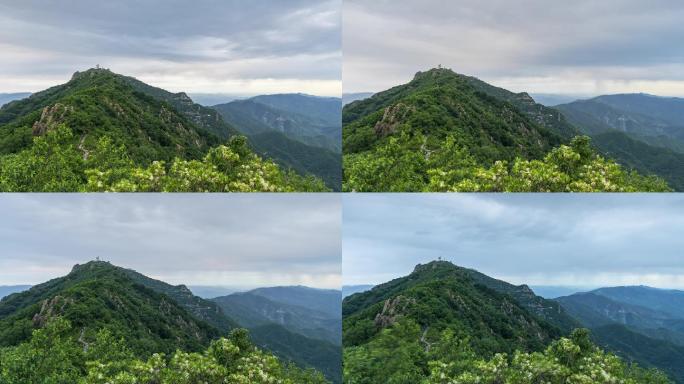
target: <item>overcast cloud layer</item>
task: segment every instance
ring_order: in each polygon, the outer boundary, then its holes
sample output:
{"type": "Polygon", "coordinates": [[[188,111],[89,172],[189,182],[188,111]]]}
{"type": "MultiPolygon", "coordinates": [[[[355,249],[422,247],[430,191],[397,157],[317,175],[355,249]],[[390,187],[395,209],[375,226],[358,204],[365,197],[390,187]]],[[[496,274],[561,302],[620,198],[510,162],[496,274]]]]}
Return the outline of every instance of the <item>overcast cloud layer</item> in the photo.
{"type": "Polygon", "coordinates": [[[546,194],[383,194],[345,195],[343,199],[343,268],[344,284],[378,284],[410,273],[416,264],[429,262],[440,257],[461,266],[473,268],[491,276],[516,284],[593,287],[641,284],[664,288],[684,288],[684,266],[681,259],[684,245],[684,196],[677,194],[594,195],[546,194]]]}
{"type": "Polygon", "coordinates": [[[341,89],[341,0],[198,0],[194,1],[164,0],[136,1],[131,0],[101,1],[74,0],[57,2],[32,0],[14,1],[0,0],[0,92],[35,92],[67,81],[73,72],[100,65],[174,92],[253,94],[292,92],[339,96],[341,89]]]}
{"type": "Polygon", "coordinates": [[[249,288],[261,286],[300,285],[339,289],[341,279],[340,230],[341,202],[338,194],[239,194],[193,195],[171,194],[135,195],[71,194],[66,195],[7,195],[0,199],[0,245],[0,285],[34,284],[67,274],[75,263],[84,263],[97,257],[173,284],[208,285],[249,288]]]}
{"type": "Polygon", "coordinates": [[[345,0],[343,14],[343,40],[344,50],[343,83],[345,92],[379,91],[409,81],[415,73],[441,64],[457,72],[475,76],[499,86],[518,92],[578,94],[589,95],[613,93],[644,92],[662,95],[684,96],[684,46],[681,42],[684,35],[684,3],[677,0],[642,1],[638,0],[579,0],[570,2],[535,0],[508,1],[504,0],[374,0],[345,0]]]}

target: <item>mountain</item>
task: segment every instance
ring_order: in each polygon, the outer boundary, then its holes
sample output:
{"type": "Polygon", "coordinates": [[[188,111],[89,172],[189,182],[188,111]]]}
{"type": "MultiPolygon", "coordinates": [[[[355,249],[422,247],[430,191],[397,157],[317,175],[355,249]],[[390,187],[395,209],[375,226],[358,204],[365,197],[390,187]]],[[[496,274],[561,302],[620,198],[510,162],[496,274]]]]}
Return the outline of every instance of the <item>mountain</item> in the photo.
{"type": "MultiPolygon", "coordinates": [[[[69,274],[32,287],[27,291],[11,295],[0,301],[0,346],[15,345],[30,338],[32,330],[43,326],[56,317],[67,319],[80,334],[80,339],[86,340],[94,337],[95,332],[102,328],[110,329],[116,335],[124,338],[132,349],[143,356],[156,352],[172,352],[178,349],[194,351],[204,349],[211,340],[220,336],[221,331],[193,315],[190,311],[201,315],[212,308],[204,308],[194,305],[204,303],[201,299],[189,297],[182,292],[182,288],[175,288],[104,262],[97,261],[75,266],[69,274]],[[185,304],[180,304],[172,297],[162,293],[163,290],[181,298],[185,304]]],[[[227,317],[223,324],[234,325],[227,317]]],[[[213,311],[219,309],[213,304],[213,311]]]]}
{"type": "Polygon", "coordinates": [[[283,360],[291,361],[302,367],[312,367],[323,373],[327,379],[336,384],[342,384],[342,355],[340,346],[324,341],[309,338],[297,333],[292,332],[277,324],[272,323],[250,328],[250,335],[256,344],[272,352],[283,360]]]}
{"type": "Polygon", "coordinates": [[[340,178],[339,156],[283,138],[263,137],[259,145],[252,145],[214,109],[195,104],[186,93],[171,93],[126,76],[116,74],[106,69],[96,68],[74,74],[70,81],[6,105],[0,111],[0,190],[17,192],[118,191],[224,192],[233,191],[309,191],[329,189],[312,172],[326,173],[330,185],[340,178]],[[281,165],[273,167],[268,157],[281,165]]]}
{"type": "Polygon", "coordinates": [[[629,361],[633,361],[645,367],[656,368],[664,372],[677,383],[684,383],[684,347],[672,343],[667,341],[654,339],[632,330],[625,326],[617,324],[611,324],[604,326],[592,329],[592,333],[594,338],[598,344],[614,352],[618,355],[629,361]]]}
{"type": "Polygon", "coordinates": [[[256,328],[252,336],[225,315],[217,304],[192,295],[184,285],[174,286],[147,277],[137,272],[97,260],[73,267],[69,274],[32,287],[27,291],[10,295],[0,301],[0,359],[2,366],[0,382],[16,383],[31,382],[116,382],[122,379],[137,382],[224,382],[229,379],[247,383],[257,376],[264,382],[277,382],[317,384],[328,382],[304,360],[315,360],[331,372],[341,375],[340,348],[320,341],[315,342],[282,329],[271,329],[267,326],[256,328]],[[307,368],[303,370],[274,358],[272,354],[256,348],[251,340],[270,347],[275,355],[293,355],[289,360],[307,368]]]}
{"type": "Polygon", "coordinates": [[[273,352],[281,358],[292,361],[302,366],[314,367],[322,372],[335,383],[341,383],[341,332],[340,291],[315,289],[306,287],[297,286],[295,287],[279,287],[261,288],[246,292],[236,293],[212,299],[230,317],[249,330],[256,344],[273,352]]]}
{"type": "Polygon", "coordinates": [[[340,126],[342,110],[342,102],[340,98],[336,97],[324,97],[314,96],[298,93],[300,94],[286,94],[264,95],[253,97],[252,100],[258,103],[266,105],[278,110],[288,112],[294,115],[305,116],[309,117],[317,121],[321,126],[336,127],[340,126]]]}
{"type": "Polygon", "coordinates": [[[590,328],[597,342],[601,345],[628,359],[633,360],[643,365],[656,367],[666,372],[678,382],[684,382],[684,370],[681,363],[684,359],[684,314],[681,307],[684,291],[664,290],[640,286],[638,287],[618,287],[602,288],[584,293],[580,293],[556,299],[569,313],[586,327],[590,328]]]}
{"type": "Polygon", "coordinates": [[[684,318],[672,316],[666,313],[641,306],[614,300],[593,291],[586,293],[576,294],[556,299],[568,312],[572,316],[579,320],[585,327],[596,328],[611,324],[618,324],[652,337],[670,341],[684,346],[684,318]]]}
{"type": "Polygon", "coordinates": [[[374,287],[372,286],[374,285],[351,285],[347,286],[343,286],[342,289],[342,294],[343,298],[345,298],[353,294],[367,291],[374,287]]]}
{"type": "MultiPolygon", "coordinates": [[[[309,306],[295,305],[272,300],[261,295],[250,292],[243,292],[215,298],[211,300],[215,302],[223,309],[226,314],[237,321],[240,325],[249,329],[272,323],[278,324],[291,331],[313,339],[325,340],[334,344],[341,345],[341,316],[339,312],[335,315],[314,309],[309,306]]],[[[334,300],[339,308],[340,300],[334,300]]]]}
{"type": "Polygon", "coordinates": [[[557,304],[535,296],[523,286],[517,287],[485,276],[472,270],[459,267],[445,261],[436,261],[423,265],[418,265],[410,275],[376,286],[369,291],[346,297],[343,302],[343,337],[345,347],[368,343],[383,329],[405,320],[412,320],[423,329],[423,341],[436,340],[445,329],[450,329],[460,334],[467,335],[473,347],[478,353],[487,354],[494,352],[511,352],[517,349],[528,350],[539,350],[553,339],[563,334],[564,330],[532,312],[528,308],[550,318],[549,310],[554,307],[558,314],[557,323],[564,326],[573,322],[557,304]]]}
{"type": "Polygon", "coordinates": [[[656,311],[666,313],[673,317],[684,318],[684,291],[676,290],[661,289],[644,286],[624,286],[620,287],[601,288],[594,291],[594,293],[617,301],[634,305],[638,305],[656,311]]]}
{"type": "Polygon", "coordinates": [[[25,92],[23,93],[0,93],[0,107],[12,101],[17,100],[23,99],[31,95],[31,93],[25,92]]]}
{"type": "Polygon", "coordinates": [[[591,136],[595,145],[603,152],[614,158],[620,163],[644,173],[656,174],[666,179],[671,186],[678,190],[683,190],[684,183],[684,115],[681,111],[684,107],[684,99],[660,97],[642,94],[626,94],[624,95],[606,95],[556,106],[574,124],[584,133],[591,136]]]}
{"type": "Polygon", "coordinates": [[[373,96],[374,93],[370,92],[361,92],[357,93],[344,93],[342,97],[342,105],[344,106],[358,100],[363,100],[373,96]]]}
{"type": "Polygon", "coordinates": [[[496,160],[509,160],[516,156],[528,158],[539,158],[554,146],[562,142],[562,137],[534,121],[508,100],[497,98],[491,94],[499,94],[506,99],[521,99],[520,104],[524,104],[529,96],[523,95],[507,94],[503,91],[472,78],[458,74],[448,69],[441,68],[417,73],[411,82],[377,93],[371,98],[348,104],[343,110],[343,146],[345,154],[368,151],[386,140],[388,136],[396,135],[401,132],[413,133],[420,132],[427,138],[424,146],[427,150],[436,149],[448,135],[456,136],[459,144],[469,149],[475,158],[484,163],[492,163],[496,160]]]}
{"type": "Polygon", "coordinates": [[[124,145],[129,156],[137,162],[145,164],[155,160],[169,160],[177,156],[184,158],[200,158],[209,147],[220,143],[220,137],[228,137],[234,130],[224,123],[212,121],[218,118],[218,114],[210,109],[211,117],[202,106],[195,105],[183,94],[173,94],[144,84],[134,79],[113,73],[105,69],[92,69],[82,72],[76,72],[69,82],[33,94],[28,98],[0,107],[0,154],[14,153],[31,145],[33,136],[41,135],[61,124],[65,124],[71,128],[82,148],[95,146],[97,138],[107,135],[124,145]]]}
{"type": "Polygon", "coordinates": [[[666,159],[655,158],[652,153],[642,158],[650,167],[637,168],[635,163],[627,161],[629,157],[614,153],[615,146],[595,145],[560,110],[539,104],[527,92],[515,93],[441,67],[416,74],[412,81],[376,94],[369,98],[346,105],[343,110],[343,158],[344,168],[343,187],[344,191],[377,192],[503,192],[670,191],[666,181],[677,181],[668,173],[681,172],[676,167],[679,163],[668,155],[666,159]],[[620,165],[616,168],[613,159],[620,165]]]}
{"type": "Polygon", "coordinates": [[[253,294],[264,297],[273,301],[295,306],[304,307],[324,313],[334,318],[340,317],[340,306],[342,299],[340,290],[330,289],[321,289],[302,286],[281,286],[279,287],[267,287],[255,289],[249,292],[253,294]]]}
{"type": "MultiPolygon", "coordinates": [[[[279,132],[290,138],[311,146],[322,148],[337,152],[341,152],[341,109],[334,119],[320,117],[320,110],[325,110],[329,103],[328,99],[317,98],[313,97],[310,111],[299,108],[297,112],[282,110],[264,102],[273,99],[264,99],[268,96],[258,96],[250,99],[233,101],[229,103],[217,105],[213,107],[222,115],[225,120],[237,127],[243,134],[250,135],[273,131],[279,132]]],[[[282,98],[292,97],[299,98],[304,97],[299,95],[272,95],[273,98],[277,97],[282,98]]]]}
{"type": "Polygon", "coordinates": [[[269,131],[249,136],[252,148],[258,153],[273,160],[284,168],[291,168],[301,174],[311,174],[321,178],[325,182],[327,187],[335,191],[339,191],[341,187],[342,174],[340,154],[334,152],[323,148],[311,146],[290,138],[279,132],[273,131],[269,131]]]}
{"type": "Polygon", "coordinates": [[[0,299],[1,299],[11,294],[21,292],[26,290],[30,288],[32,286],[28,285],[13,285],[9,286],[0,286],[0,299]]]}
{"type": "Polygon", "coordinates": [[[264,95],[212,106],[224,119],[239,129],[241,133],[248,136],[255,151],[274,160],[284,167],[290,167],[300,173],[310,173],[323,178],[331,189],[339,190],[341,182],[341,159],[339,153],[341,149],[341,99],[318,97],[300,94],[279,94],[277,95],[264,95]]]}
{"type": "Polygon", "coordinates": [[[368,291],[347,296],[343,302],[344,381],[361,383],[400,382],[411,383],[426,382],[443,383],[472,382],[531,383],[544,382],[565,383],[581,377],[591,382],[598,382],[607,377],[620,383],[624,377],[632,377],[635,383],[671,383],[661,372],[651,371],[647,373],[641,368],[596,347],[586,329],[572,329],[580,325],[559,304],[534,295],[526,285],[515,286],[473,270],[459,267],[449,262],[439,260],[416,266],[411,274],[376,286],[368,291]]]}

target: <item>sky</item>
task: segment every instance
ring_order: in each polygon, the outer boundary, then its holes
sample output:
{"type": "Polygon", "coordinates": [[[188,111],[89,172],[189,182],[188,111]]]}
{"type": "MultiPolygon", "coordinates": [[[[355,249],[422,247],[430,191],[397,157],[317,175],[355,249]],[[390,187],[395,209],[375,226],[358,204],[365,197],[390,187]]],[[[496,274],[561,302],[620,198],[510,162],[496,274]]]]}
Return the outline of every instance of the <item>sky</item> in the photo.
{"type": "Polygon", "coordinates": [[[0,92],[35,92],[68,81],[74,72],[99,65],[173,92],[204,93],[221,93],[245,95],[298,92],[326,96],[339,96],[341,91],[341,0],[160,0],[138,1],[131,0],[105,1],[72,0],[56,2],[33,0],[12,1],[0,0],[0,92]]]}
{"type": "Polygon", "coordinates": [[[265,286],[302,285],[320,288],[340,288],[341,276],[340,226],[341,204],[339,195],[331,194],[117,194],[6,194],[0,200],[0,285],[35,284],[68,274],[73,265],[85,263],[98,257],[115,265],[133,269],[148,276],[173,284],[185,284],[191,286],[220,286],[245,289],[265,286]]]}
{"type": "Polygon", "coordinates": [[[376,92],[410,81],[416,72],[442,65],[459,73],[470,75],[515,92],[585,95],[643,92],[666,96],[684,96],[684,46],[681,42],[684,31],[684,2],[676,0],[581,0],[550,3],[544,0],[420,0],[345,0],[343,7],[343,43],[344,51],[343,80],[344,92],[376,92]]]}
{"type": "Polygon", "coordinates": [[[682,258],[684,247],[684,197],[680,194],[344,194],[343,199],[343,281],[345,285],[382,283],[409,274],[417,264],[442,258],[462,267],[472,268],[488,275],[517,285],[583,287],[597,287],[631,285],[645,285],[661,288],[684,289],[684,264],[682,258]]]}

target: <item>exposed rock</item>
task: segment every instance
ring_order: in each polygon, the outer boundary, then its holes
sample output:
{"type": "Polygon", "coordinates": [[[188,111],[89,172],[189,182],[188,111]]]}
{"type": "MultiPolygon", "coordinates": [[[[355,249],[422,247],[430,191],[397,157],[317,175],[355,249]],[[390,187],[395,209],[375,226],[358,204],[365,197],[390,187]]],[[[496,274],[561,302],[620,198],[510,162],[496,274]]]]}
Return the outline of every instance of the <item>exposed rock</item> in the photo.
{"type": "Polygon", "coordinates": [[[376,123],[374,127],[375,133],[379,136],[386,136],[396,131],[396,129],[409,114],[416,109],[403,103],[398,103],[396,104],[385,108],[382,119],[376,123]]]}
{"type": "Polygon", "coordinates": [[[40,311],[33,316],[32,320],[34,327],[42,327],[46,325],[49,320],[61,314],[66,306],[73,303],[73,299],[63,297],[58,295],[50,299],[46,299],[42,301],[40,311]]]}
{"type": "Polygon", "coordinates": [[[66,106],[60,103],[57,103],[51,106],[47,106],[43,108],[40,119],[33,124],[32,129],[33,136],[40,136],[45,134],[49,130],[55,127],[65,120],[63,119],[67,113],[73,111],[73,106],[66,106]]]}
{"type": "Polygon", "coordinates": [[[385,301],[382,311],[376,315],[374,321],[376,326],[383,328],[393,325],[401,315],[405,314],[409,306],[415,303],[415,299],[406,297],[401,295],[385,301]]]}

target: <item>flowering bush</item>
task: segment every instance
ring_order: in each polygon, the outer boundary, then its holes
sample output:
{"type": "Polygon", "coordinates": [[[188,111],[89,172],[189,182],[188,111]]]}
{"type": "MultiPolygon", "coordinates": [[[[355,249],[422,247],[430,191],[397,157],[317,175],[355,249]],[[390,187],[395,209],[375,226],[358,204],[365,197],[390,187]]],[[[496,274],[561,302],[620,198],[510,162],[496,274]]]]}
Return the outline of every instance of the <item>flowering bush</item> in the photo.
{"type": "Polygon", "coordinates": [[[421,134],[410,136],[403,133],[397,137],[390,137],[387,143],[372,151],[345,155],[344,160],[345,171],[343,189],[347,191],[397,191],[462,192],[649,192],[671,191],[665,181],[654,176],[643,176],[633,171],[627,171],[617,164],[596,154],[590,145],[589,138],[584,136],[575,137],[569,145],[562,145],[552,150],[539,160],[514,159],[511,163],[502,160],[496,161],[490,166],[483,166],[464,148],[458,145],[455,138],[449,137],[436,150],[429,150],[426,140],[421,134]]]}
{"type": "Polygon", "coordinates": [[[169,165],[163,161],[154,161],[146,166],[136,164],[128,158],[126,148],[115,145],[112,139],[106,136],[99,139],[94,148],[86,149],[73,144],[73,135],[70,129],[62,125],[34,139],[33,146],[19,153],[0,157],[0,191],[34,192],[51,191],[173,192],[289,192],[294,191],[311,192],[328,190],[323,181],[313,176],[301,176],[290,170],[285,171],[273,162],[262,159],[250,150],[245,137],[240,136],[232,138],[227,144],[214,147],[200,160],[188,160],[176,158],[169,165]]]}
{"type": "Polygon", "coordinates": [[[36,383],[57,384],[191,384],[322,384],[327,382],[320,373],[310,370],[303,370],[292,365],[285,365],[272,355],[258,349],[251,344],[247,332],[242,329],[234,330],[228,337],[214,340],[203,353],[189,353],[178,350],[173,355],[155,354],[146,359],[137,358],[126,346],[124,341],[117,339],[107,330],[100,331],[95,340],[86,341],[69,336],[71,330],[68,321],[56,317],[45,328],[34,331],[31,340],[16,347],[7,347],[0,350],[0,382],[11,384],[32,384],[36,383]]]}

